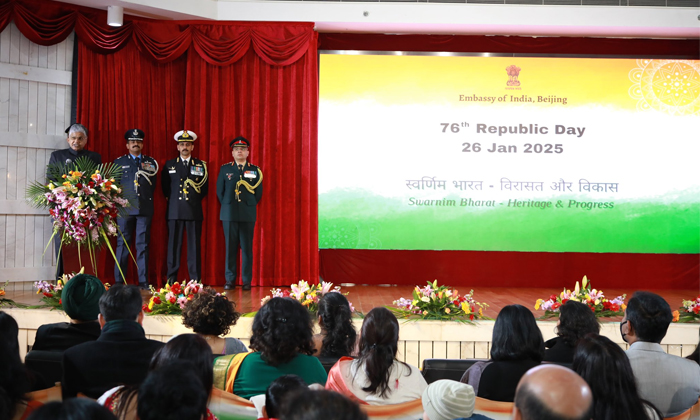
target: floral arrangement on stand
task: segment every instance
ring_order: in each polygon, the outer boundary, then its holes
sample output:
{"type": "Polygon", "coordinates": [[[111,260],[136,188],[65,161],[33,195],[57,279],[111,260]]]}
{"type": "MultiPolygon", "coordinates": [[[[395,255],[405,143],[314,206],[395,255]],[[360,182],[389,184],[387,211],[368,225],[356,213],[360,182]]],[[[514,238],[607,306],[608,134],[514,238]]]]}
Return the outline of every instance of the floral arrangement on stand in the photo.
{"type": "Polygon", "coordinates": [[[473,323],[474,320],[489,320],[492,319],[483,315],[483,310],[488,304],[475,301],[473,297],[473,289],[466,295],[460,296],[458,291],[444,285],[438,286],[436,279],[433,283],[427,282],[426,286],[422,288],[416,286],[413,291],[412,299],[401,298],[393,302],[397,307],[388,308],[399,318],[410,318],[430,320],[454,320],[462,322],[473,323]]]}
{"type": "MultiPolygon", "coordinates": [[[[53,220],[53,235],[49,240],[49,244],[56,235],[60,235],[61,245],[74,243],[78,245],[79,259],[81,247],[86,247],[94,270],[96,266],[95,250],[106,245],[116,259],[109,240],[109,236],[117,236],[118,228],[116,219],[120,213],[124,213],[132,200],[126,197],[120,187],[121,167],[110,163],[98,165],[83,156],[71,164],[51,164],[47,170],[48,183],[33,182],[27,189],[26,199],[37,208],[47,209],[53,220]]],[[[50,291],[45,293],[54,294],[50,291]]]]}
{"type": "MultiPolygon", "coordinates": [[[[282,290],[278,288],[271,289],[271,294],[261,299],[261,306],[274,297],[290,297],[299,301],[302,305],[308,309],[311,314],[316,314],[318,311],[318,302],[321,297],[328,293],[342,293],[340,286],[333,287],[333,283],[327,282],[322,282],[317,285],[309,285],[306,281],[302,280],[296,284],[292,284],[289,289],[282,290]]],[[[351,312],[355,313],[355,309],[350,301],[349,303],[351,312]]],[[[343,293],[346,297],[349,293],[343,293]]]]}
{"type": "Polygon", "coordinates": [[[4,285],[0,286],[0,307],[4,306],[13,307],[24,308],[28,308],[29,306],[25,304],[19,303],[11,299],[5,298],[6,294],[5,289],[9,283],[9,280],[7,280],[4,285]]]}
{"type": "Polygon", "coordinates": [[[191,300],[195,295],[204,291],[206,287],[195,279],[181,284],[177,281],[171,285],[167,284],[162,288],[157,291],[151,284],[150,289],[152,295],[148,303],[143,305],[143,311],[149,315],[162,315],[181,314],[187,302],[191,300]]]}
{"type": "Polygon", "coordinates": [[[700,295],[698,297],[692,300],[683,300],[682,305],[677,311],[673,311],[673,322],[679,322],[683,323],[690,322],[696,322],[700,321],[700,295]]]}
{"type": "Polygon", "coordinates": [[[546,300],[542,299],[538,299],[535,304],[535,310],[544,310],[545,312],[541,319],[546,319],[559,316],[560,307],[569,300],[580,302],[588,305],[597,317],[603,317],[624,316],[626,293],[611,300],[605,298],[603,291],[591,288],[591,282],[584,275],[580,287],[578,280],[573,291],[565,288],[558,296],[553,294],[546,300]]]}

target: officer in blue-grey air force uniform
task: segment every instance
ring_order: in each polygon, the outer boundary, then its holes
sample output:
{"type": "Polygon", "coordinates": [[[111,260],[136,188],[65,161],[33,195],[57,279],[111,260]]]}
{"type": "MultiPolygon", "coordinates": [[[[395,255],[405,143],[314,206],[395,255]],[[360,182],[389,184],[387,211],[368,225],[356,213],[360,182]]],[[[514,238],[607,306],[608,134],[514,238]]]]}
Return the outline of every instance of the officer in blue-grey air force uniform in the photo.
{"type": "Polygon", "coordinates": [[[202,202],[208,191],[208,171],[206,163],[191,156],[197,136],[193,131],[183,130],[175,134],[174,138],[178,143],[179,157],[167,161],[163,167],[162,174],[162,188],[167,201],[167,218],[169,235],[168,239],[167,272],[168,283],[172,284],[176,281],[179,268],[182,243],[183,230],[187,231],[187,259],[189,279],[202,281],[201,256],[201,241],[203,217],[202,202]]]}
{"type": "Polygon", "coordinates": [[[263,190],[262,183],[263,174],[259,167],[251,164],[246,160],[249,154],[250,142],[245,138],[239,136],[229,143],[234,161],[225,164],[221,167],[217,180],[217,196],[221,204],[220,217],[224,229],[226,248],[225,271],[225,289],[229,290],[235,288],[237,273],[237,266],[238,251],[240,246],[242,265],[241,270],[242,290],[251,290],[253,255],[253,237],[256,218],[256,207],[262,197],[263,190]]]}
{"type": "Polygon", "coordinates": [[[116,159],[114,163],[122,168],[122,185],[125,195],[135,199],[136,207],[128,207],[128,215],[118,218],[118,224],[121,234],[117,234],[117,242],[116,255],[118,263],[115,267],[115,283],[125,282],[122,274],[126,275],[130,253],[126,245],[134,238],[135,248],[131,248],[131,253],[135,255],[138,269],[138,278],[139,286],[143,289],[148,289],[148,260],[151,223],[154,212],[154,194],[156,187],[157,179],[156,175],[159,169],[158,164],[154,158],[142,154],[144,133],[141,129],[131,129],[125,133],[126,147],[129,153],[116,159]]]}

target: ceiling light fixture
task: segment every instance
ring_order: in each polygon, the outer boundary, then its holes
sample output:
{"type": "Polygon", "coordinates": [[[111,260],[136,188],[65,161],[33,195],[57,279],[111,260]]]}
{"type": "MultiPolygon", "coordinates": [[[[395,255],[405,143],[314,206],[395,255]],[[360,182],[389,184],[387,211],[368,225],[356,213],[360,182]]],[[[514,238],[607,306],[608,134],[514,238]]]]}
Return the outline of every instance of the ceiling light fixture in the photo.
{"type": "Polygon", "coordinates": [[[123,25],[123,7],[119,6],[108,6],[107,22],[109,26],[113,26],[118,27],[123,25]]]}

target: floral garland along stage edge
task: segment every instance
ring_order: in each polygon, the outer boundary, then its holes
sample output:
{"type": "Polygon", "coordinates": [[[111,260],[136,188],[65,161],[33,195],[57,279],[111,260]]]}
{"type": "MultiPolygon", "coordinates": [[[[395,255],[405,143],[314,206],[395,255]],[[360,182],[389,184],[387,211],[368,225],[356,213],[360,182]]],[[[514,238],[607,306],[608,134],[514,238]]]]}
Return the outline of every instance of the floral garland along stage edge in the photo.
{"type": "Polygon", "coordinates": [[[121,177],[121,167],[112,163],[107,163],[98,165],[86,157],[81,157],[71,164],[65,165],[60,163],[49,165],[47,169],[47,183],[34,182],[27,187],[26,198],[34,207],[47,209],[53,220],[53,235],[49,240],[49,244],[57,234],[61,238],[61,250],[64,244],[77,244],[79,259],[81,246],[87,248],[94,271],[96,271],[95,250],[107,245],[116,261],[115,255],[109,240],[109,236],[117,236],[119,231],[116,219],[119,215],[124,213],[134,200],[125,196],[120,185],[121,177]]]}
{"type": "MultiPolygon", "coordinates": [[[[177,281],[171,285],[167,284],[162,288],[157,291],[152,285],[150,288],[152,295],[148,303],[143,305],[142,309],[148,315],[176,315],[181,313],[188,301],[191,301],[196,294],[201,293],[205,290],[205,286],[196,280],[190,280],[181,284],[177,281]]],[[[225,293],[217,293],[217,295],[225,295],[225,293]]]]}
{"type": "Polygon", "coordinates": [[[673,322],[679,322],[683,323],[694,322],[700,322],[700,295],[698,297],[692,300],[683,300],[682,305],[679,309],[673,312],[673,322]]]}
{"type": "MultiPolygon", "coordinates": [[[[28,308],[34,309],[38,308],[47,307],[54,309],[62,309],[62,293],[65,286],[72,278],[79,274],[84,274],[84,267],[77,273],[65,274],[53,284],[52,282],[40,281],[34,282],[34,287],[37,288],[37,294],[43,294],[41,299],[43,305],[28,306],[28,308]]],[[[108,283],[104,283],[105,290],[109,290],[110,284],[108,283]]]]}
{"type": "MultiPolygon", "coordinates": [[[[342,293],[340,286],[333,287],[333,283],[327,282],[322,282],[317,285],[309,285],[306,281],[302,280],[296,284],[292,284],[289,289],[282,290],[278,288],[271,289],[271,294],[261,299],[261,306],[274,297],[290,297],[300,302],[312,314],[318,313],[318,302],[321,297],[328,293],[341,293],[347,297],[348,293],[342,293]]],[[[355,309],[350,301],[348,301],[350,307],[351,313],[356,313],[355,309]]],[[[254,313],[245,315],[247,316],[254,315],[254,313]]]]}
{"type": "Polygon", "coordinates": [[[436,279],[433,283],[427,282],[426,286],[422,288],[416,286],[413,291],[412,299],[401,298],[393,302],[397,307],[388,308],[399,318],[409,319],[440,320],[453,320],[472,324],[474,320],[490,320],[492,319],[483,315],[483,310],[488,304],[474,301],[472,289],[468,295],[460,296],[457,290],[453,290],[448,286],[443,285],[438,286],[436,279]]]}
{"type": "Polygon", "coordinates": [[[573,291],[564,288],[559,296],[551,295],[548,300],[538,299],[535,304],[535,310],[544,310],[545,312],[541,319],[546,319],[559,316],[560,307],[569,300],[580,302],[589,306],[594,313],[596,317],[605,317],[624,316],[626,294],[619,296],[614,299],[610,300],[605,297],[602,290],[591,289],[591,283],[584,275],[580,288],[578,280],[573,291]]]}

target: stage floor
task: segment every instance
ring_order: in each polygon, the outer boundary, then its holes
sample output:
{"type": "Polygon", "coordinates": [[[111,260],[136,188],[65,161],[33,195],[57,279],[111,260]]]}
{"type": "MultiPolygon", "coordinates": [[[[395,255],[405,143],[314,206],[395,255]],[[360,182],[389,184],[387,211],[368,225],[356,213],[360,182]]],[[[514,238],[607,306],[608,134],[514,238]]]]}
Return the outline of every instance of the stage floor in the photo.
{"type": "MultiPolygon", "coordinates": [[[[543,311],[534,311],[534,305],[538,298],[546,299],[552,294],[559,294],[561,290],[542,288],[514,288],[480,287],[474,290],[474,300],[490,305],[484,311],[485,315],[492,318],[496,317],[501,308],[510,304],[520,304],[528,308],[538,317],[543,315],[543,311]]],[[[402,297],[411,298],[413,287],[392,285],[379,286],[375,285],[353,285],[341,284],[341,292],[348,292],[348,299],[358,311],[366,313],[374,307],[392,305],[394,301],[402,297]]],[[[243,313],[257,311],[260,306],[261,299],[270,294],[271,287],[253,287],[251,291],[242,291],[240,287],[232,291],[227,291],[227,295],[236,303],[238,311],[243,313]]],[[[673,310],[679,309],[683,299],[689,299],[697,297],[700,291],[696,290],[649,290],[662,296],[670,305],[673,310]]],[[[6,298],[12,299],[18,302],[29,304],[39,304],[41,295],[28,291],[23,292],[8,292],[6,298]]],[[[606,297],[611,299],[622,294],[627,294],[627,300],[634,293],[634,289],[602,289],[606,297]]],[[[460,294],[466,294],[471,290],[467,287],[459,289],[460,294]]],[[[144,292],[144,303],[151,295],[144,292]]],[[[223,287],[216,287],[218,291],[223,292],[223,287]]],[[[609,320],[619,321],[620,316],[609,320]]]]}

